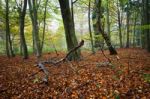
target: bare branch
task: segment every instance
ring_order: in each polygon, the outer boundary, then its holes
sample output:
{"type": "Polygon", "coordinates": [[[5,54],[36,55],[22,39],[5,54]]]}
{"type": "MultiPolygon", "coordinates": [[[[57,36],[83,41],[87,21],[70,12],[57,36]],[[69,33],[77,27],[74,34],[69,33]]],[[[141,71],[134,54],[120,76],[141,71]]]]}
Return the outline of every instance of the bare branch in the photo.
{"type": "Polygon", "coordinates": [[[73,4],[77,2],[79,0],[76,0],[72,2],[73,4]]]}

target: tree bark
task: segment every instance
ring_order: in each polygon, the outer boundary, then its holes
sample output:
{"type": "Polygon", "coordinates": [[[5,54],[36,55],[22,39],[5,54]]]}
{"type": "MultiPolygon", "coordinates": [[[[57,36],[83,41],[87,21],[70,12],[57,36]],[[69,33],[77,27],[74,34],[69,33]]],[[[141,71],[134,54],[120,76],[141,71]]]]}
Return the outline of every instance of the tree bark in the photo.
{"type": "Polygon", "coordinates": [[[88,19],[89,31],[91,44],[91,48],[93,55],[95,53],[94,48],[93,38],[91,28],[91,23],[90,19],[91,9],[90,11],[91,5],[91,0],[89,0],[89,4],[88,13],[88,19]]]}
{"type": "Polygon", "coordinates": [[[23,9],[20,8],[19,16],[20,24],[20,40],[23,53],[23,58],[26,59],[28,58],[28,51],[25,38],[24,33],[24,29],[25,21],[24,23],[25,19],[26,11],[27,4],[27,0],[24,0],[24,4],[23,9]]]}
{"type": "Polygon", "coordinates": [[[44,20],[43,18],[44,22],[43,25],[44,23],[43,32],[41,45],[41,48],[40,49],[42,54],[43,47],[44,45],[45,33],[46,20],[46,14],[47,8],[48,0],[46,0],[44,13],[44,20]]]}
{"type": "MultiPolygon", "coordinates": [[[[146,11],[146,17],[145,15],[146,25],[149,25],[150,25],[150,11],[149,8],[150,10],[150,1],[148,0],[146,0],[145,5],[146,9],[145,7],[146,11]]],[[[146,31],[147,41],[147,51],[150,52],[150,30],[150,26],[149,27],[149,29],[148,27],[146,31]]]]}
{"type": "Polygon", "coordinates": [[[118,20],[119,31],[119,35],[120,47],[121,49],[123,47],[122,38],[122,32],[121,28],[122,28],[121,16],[119,6],[119,0],[117,0],[117,8],[118,20]]]}
{"type": "MultiPolygon", "coordinates": [[[[146,12],[145,5],[145,0],[142,0],[142,13],[141,11],[142,14],[141,19],[142,17],[141,21],[142,19],[141,23],[141,27],[143,27],[146,23],[146,18],[145,17],[146,15],[145,10],[146,12]]],[[[146,30],[142,28],[141,40],[142,42],[142,48],[144,48],[145,49],[147,45],[146,36],[146,30]]]]}
{"type": "Polygon", "coordinates": [[[71,0],[71,15],[73,22],[74,27],[75,29],[74,17],[74,4],[73,0],[71,0]]]}
{"type": "Polygon", "coordinates": [[[106,11],[107,13],[106,14],[107,18],[106,16],[107,20],[107,30],[108,36],[111,42],[110,28],[110,24],[109,13],[109,0],[107,0],[107,5],[106,9],[107,7],[106,11]]]}
{"type": "Polygon", "coordinates": [[[136,45],[136,24],[137,20],[138,16],[137,18],[139,12],[135,12],[134,15],[134,22],[133,35],[133,47],[137,46],[136,45]]]}
{"type": "Polygon", "coordinates": [[[106,34],[102,28],[101,17],[102,16],[101,13],[102,15],[101,8],[101,0],[95,0],[95,4],[96,8],[94,9],[98,10],[96,12],[96,23],[94,24],[97,24],[98,28],[99,29],[97,29],[99,33],[101,33],[109,49],[110,53],[110,55],[116,55],[117,54],[117,50],[116,52],[115,48],[112,47],[110,40],[107,34],[107,32],[106,34]]]}
{"type": "MultiPolygon", "coordinates": [[[[61,8],[61,12],[63,20],[64,27],[65,31],[66,40],[67,44],[67,47],[68,51],[69,51],[74,48],[74,47],[78,45],[77,39],[75,33],[75,29],[73,23],[74,19],[73,21],[72,18],[71,13],[69,5],[69,0],[59,0],[60,8],[61,8]]],[[[68,58],[66,59],[71,60],[79,60],[80,58],[80,51],[78,50],[75,52],[70,54],[68,58]]]]}
{"type": "Polygon", "coordinates": [[[29,7],[31,20],[32,21],[32,25],[33,29],[32,28],[33,38],[33,45],[35,46],[33,46],[36,52],[36,56],[39,57],[41,56],[40,46],[39,31],[38,23],[37,19],[38,17],[37,13],[38,5],[36,1],[35,0],[28,0],[29,7]],[[32,1],[32,3],[30,2],[32,1]]]}
{"type": "Polygon", "coordinates": [[[127,16],[126,21],[127,33],[127,37],[126,48],[129,48],[130,44],[128,43],[130,43],[129,38],[129,24],[130,26],[129,21],[130,16],[129,7],[129,1],[127,5],[127,9],[126,16],[127,16]]]}
{"type": "Polygon", "coordinates": [[[6,21],[5,19],[6,23],[6,52],[8,57],[14,57],[15,55],[13,51],[11,37],[10,38],[10,33],[9,20],[9,0],[5,0],[6,6],[6,21]]]}

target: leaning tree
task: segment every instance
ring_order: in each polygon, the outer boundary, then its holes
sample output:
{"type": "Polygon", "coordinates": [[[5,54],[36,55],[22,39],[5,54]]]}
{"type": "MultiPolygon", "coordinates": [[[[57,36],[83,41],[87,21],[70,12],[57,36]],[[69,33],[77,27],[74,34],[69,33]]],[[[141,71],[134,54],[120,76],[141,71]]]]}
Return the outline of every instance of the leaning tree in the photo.
{"type": "MultiPolygon", "coordinates": [[[[94,5],[93,16],[92,14],[93,18],[92,16],[93,20],[92,18],[93,22],[93,26],[95,35],[100,35],[101,34],[105,41],[109,49],[111,55],[113,55],[117,54],[117,51],[113,48],[111,43],[110,40],[110,39],[106,32],[104,32],[104,29],[102,27],[102,20],[101,22],[102,15],[102,11],[101,7],[102,9],[101,5],[102,1],[100,0],[95,0],[94,5]]],[[[95,40],[95,44],[96,46],[99,45],[100,42],[98,42],[100,41],[95,38],[96,42],[95,40]]]]}

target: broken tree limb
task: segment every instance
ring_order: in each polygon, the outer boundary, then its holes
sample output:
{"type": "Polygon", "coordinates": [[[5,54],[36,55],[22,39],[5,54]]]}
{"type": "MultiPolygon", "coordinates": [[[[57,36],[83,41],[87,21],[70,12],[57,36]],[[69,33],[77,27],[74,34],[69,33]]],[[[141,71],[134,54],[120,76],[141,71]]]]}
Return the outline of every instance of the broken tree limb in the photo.
{"type": "Polygon", "coordinates": [[[45,74],[45,78],[43,80],[44,82],[48,82],[48,77],[49,73],[47,69],[48,68],[45,68],[44,64],[52,64],[56,66],[58,64],[62,62],[66,61],[69,55],[77,50],[84,45],[84,40],[82,40],[79,44],[68,52],[65,57],[59,60],[54,61],[52,60],[43,61],[37,62],[39,63],[35,66],[38,66],[40,70],[37,72],[29,76],[30,77],[34,76],[40,72],[43,72],[45,74]]]}
{"type": "Polygon", "coordinates": [[[48,79],[49,73],[47,69],[44,65],[44,63],[40,62],[35,66],[39,66],[38,67],[40,70],[36,72],[29,76],[29,78],[36,75],[40,72],[43,72],[45,75],[46,76],[42,79],[45,84],[48,84],[48,79]]]}
{"type": "Polygon", "coordinates": [[[59,60],[55,61],[50,60],[48,61],[44,61],[40,63],[44,64],[51,64],[56,65],[62,62],[66,61],[69,55],[77,50],[84,45],[84,40],[80,40],[82,41],[75,47],[68,52],[65,57],[59,60]]]}
{"type": "Polygon", "coordinates": [[[74,52],[78,49],[84,45],[84,40],[80,40],[82,41],[75,47],[69,51],[66,55],[64,59],[67,59],[69,55],[73,52],[74,52]]]}
{"type": "Polygon", "coordinates": [[[38,65],[38,66],[40,69],[41,70],[44,72],[45,76],[43,79],[43,80],[47,85],[48,83],[48,77],[49,73],[47,69],[47,67],[46,69],[44,65],[41,61],[38,65]]]}

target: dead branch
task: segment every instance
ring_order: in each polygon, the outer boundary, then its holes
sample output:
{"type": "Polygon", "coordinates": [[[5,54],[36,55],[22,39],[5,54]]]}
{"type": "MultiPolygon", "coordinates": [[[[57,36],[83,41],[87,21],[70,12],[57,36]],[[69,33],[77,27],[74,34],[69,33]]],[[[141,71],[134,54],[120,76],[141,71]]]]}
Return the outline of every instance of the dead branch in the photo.
{"type": "Polygon", "coordinates": [[[79,45],[75,47],[68,52],[64,59],[68,59],[67,58],[71,53],[76,51],[78,49],[84,45],[84,40],[80,40],[82,41],[78,44],[79,45]]]}
{"type": "Polygon", "coordinates": [[[110,58],[107,57],[104,52],[103,47],[104,46],[99,45],[100,47],[100,49],[103,55],[108,61],[108,62],[112,63],[111,62],[110,58]]]}
{"type": "Polygon", "coordinates": [[[76,0],[72,2],[73,4],[77,2],[79,0],[76,0]]]}
{"type": "Polygon", "coordinates": [[[51,64],[56,65],[62,62],[66,61],[69,55],[77,50],[84,45],[84,40],[82,40],[79,44],[68,52],[65,57],[59,60],[54,61],[52,60],[43,61],[39,62],[36,66],[38,66],[40,70],[37,72],[29,76],[30,77],[34,76],[40,72],[43,72],[45,74],[45,78],[44,79],[43,78],[44,82],[48,82],[48,77],[49,73],[47,69],[48,68],[45,68],[44,64],[51,64]]]}
{"type": "Polygon", "coordinates": [[[67,60],[68,56],[72,53],[76,51],[81,47],[84,45],[84,40],[82,40],[79,44],[68,52],[65,57],[59,60],[55,61],[49,60],[51,61],[46,61],[40,62],[43,64],[51,64],[56,65],[67,60]]]}

